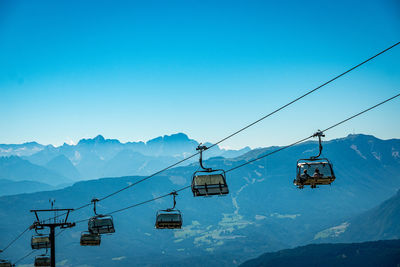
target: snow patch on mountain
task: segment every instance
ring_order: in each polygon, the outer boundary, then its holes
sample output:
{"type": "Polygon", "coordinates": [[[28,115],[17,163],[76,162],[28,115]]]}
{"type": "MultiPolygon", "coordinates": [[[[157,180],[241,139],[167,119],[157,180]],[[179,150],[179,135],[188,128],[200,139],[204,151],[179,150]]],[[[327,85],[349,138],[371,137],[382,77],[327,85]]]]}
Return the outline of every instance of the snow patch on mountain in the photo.
{"type": "Polygon", "coordinates": [[[395,158],[400,158],[400,154],[399,151],[395,151],[393,147],[392,149],[392,156],[395,158]]]}
{"type": "Polygon", "coordinates": [[[376,152],[372,152],[372,154],[376,159],[380,161],[381,159],[381,155],[380,154],[376,152]]]}
{"type": "Polygon", "coordinates": [[[126,259],[126,256],[122,256],[120,257],[115,257],[111,259],[114,261],[120,261],[126,259]]]}
{"type": "Polygon", "coordinates": [[[337,226],[332,227],[317,233],[314,237],[314,240],[327,238],[332,237],[337,237],[345,232],[350,225],[350,223],[349,222],[345,222],[337,226]]]}
{"type": "Polygon", "coordinates": [[[276,213],[272,213],[271,212],[270,217],[272,217],[280,219],[295,219],[297,217],[301,216],[301,214],[281,214],[274,212],[276,213]]]}
{"type": "Polygon", "coordinates": [[[358,149],[356,145],[354,145],[354,144],[349,147],[352,149],[360,156],[364,159],[367,159],[358,149]]]}
{"type": "Polygon", "coordinates": [[[266,219],[266,216],[262,215],[255,215],[255,219],[257,220],[261,220],[266,219]]]}

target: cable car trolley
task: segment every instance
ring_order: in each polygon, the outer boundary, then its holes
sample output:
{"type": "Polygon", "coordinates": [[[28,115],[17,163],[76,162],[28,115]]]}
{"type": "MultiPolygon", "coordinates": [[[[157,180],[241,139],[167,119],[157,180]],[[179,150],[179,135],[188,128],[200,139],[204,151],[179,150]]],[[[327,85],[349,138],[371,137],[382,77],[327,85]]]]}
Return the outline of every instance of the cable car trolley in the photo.
{"type": "Polygon", "coordinates": [[[51,266],[51,262],[50,257],[44,254],[43,255],[37,256],[35,258],[34,265],[35,267],[38,266],[42,266],[42,267],[44,266],[49,267],[51,266]]]}
{"type": "Polygon", "coordinates": [[[226,181],[226,175],[224,170],[220,169],[204,168],[202,161],[202,152],[208,148],[200,145],[195,149],[200,151],[200,157],[199,162],[202,169],[197,171],[193,174],[191,187],[194,197],[201,196],[224,195],[229,194],[229,190],[226,181]]]}
{"type": "Polygon", "coordinates": [[[156,216],[156,220],[155,227],[158,229],[181,229],[182,225],[183,222],[181,213],[179,210],[175,210],[176,202],[175,198],[177,194],[175,191],[171,193],[170,193],[173,197],[173,206],[171,209],[161,210],[157,212],[156,216]]]}
{"type": "Polygon", "coordinates": [[[101,240],[101,235],[96,233],[92,233],[87,231],[88,232],[82,232],[80,240],[80,245],[83,246],[100,246],[101,240]]]}
{"type": "Polygon", "coordinates": [[[31,245],[32,249],[47,249],[51,247],[51,243],[49,235],[39,234],[32,236],[31,241],[31,245]]]}
{"type": "Polygon", "coordinates": [[[113,221],[113,217],[110,215],[105,215],[97,214],[96,209],[96,202],[100,201],[97,199],[93,199],[92,202],[94,205],[94,210],[95,216],[91,217],[88,222],[88,229],[90,233],[95,234],[110,234],[115,232],[114,224],[113,221]]]}
{"type": "Polygon", "coordinates": [[[319,158],[322,152],[322,146],[321,137],[326,137],[320,130],[313,135],[313,137],[318,137],[319,141],[319,155],[311,157],[307,159],[299,159],[297,162],[297,167],[296,178],[294,181],[294,185],[301,189],[308,184],[311,188],[315,188],[319,185],[329,185],[336,179],[331,162],[326,158],[319,158]]]}

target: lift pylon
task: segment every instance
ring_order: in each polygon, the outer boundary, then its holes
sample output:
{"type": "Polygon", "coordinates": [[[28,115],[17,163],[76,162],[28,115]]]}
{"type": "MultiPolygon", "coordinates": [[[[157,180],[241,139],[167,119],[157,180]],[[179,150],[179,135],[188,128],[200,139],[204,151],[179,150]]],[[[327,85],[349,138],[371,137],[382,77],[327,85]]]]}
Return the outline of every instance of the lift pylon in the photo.
{"type": "Polygon", "coordinates": [[[52,204],[52,209],[30,210],[35,214],[36,220],[29,229],[34,229],[38,230],[43,229],[46,227],[50,229],[50,248],[51,254],[50,252],[51,267],[55,267],[55,228],[60,227],[61,229],[70,228],[75,226],[75,222],[67,222],[69,214],[74,209],[57,209],[53,208],[53,201],[52,204]],[[45,220],[40,220],[39,213],[48,213],[50,212],[55,215],[54,218],[45,220]],[[62,219],[57,219],[57,212],[64,212],[66,216],[62,219]]]}

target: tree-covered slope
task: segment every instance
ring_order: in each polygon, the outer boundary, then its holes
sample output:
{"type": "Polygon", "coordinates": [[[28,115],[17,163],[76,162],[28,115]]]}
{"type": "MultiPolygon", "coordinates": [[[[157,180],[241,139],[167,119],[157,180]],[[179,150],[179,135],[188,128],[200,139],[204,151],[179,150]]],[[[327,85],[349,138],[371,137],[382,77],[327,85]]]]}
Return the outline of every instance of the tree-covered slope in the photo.
{"type": "Polygon", "coordinates": [[[339,244],[316,244],[298,247],[292,249],[288,249],[270,253],[266,253],[255,259],[247,261],[240,265],[242,267],[264,267],[271,266],[276,267],[285,266],[307,267],[316,266],[349,266],[395,267],[400,265],[400,240],[387,240],[361,243],[339,244]]]}

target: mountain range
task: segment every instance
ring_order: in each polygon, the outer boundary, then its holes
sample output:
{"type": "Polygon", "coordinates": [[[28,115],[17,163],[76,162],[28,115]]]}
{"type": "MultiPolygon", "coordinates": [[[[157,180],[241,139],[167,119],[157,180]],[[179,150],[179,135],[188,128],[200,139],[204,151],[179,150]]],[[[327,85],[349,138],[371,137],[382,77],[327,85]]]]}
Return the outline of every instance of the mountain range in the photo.
{"type": "MultiPolygon", "coordinates": [[[[79,246],[79,236],[87,227],[87,222],[78,223],[76,227],[64,231],[57,238],[57,260],[65,266],[145,266],[173,265],[183,266],[188,263],[197,266],[212,265],[229,266],[236,265],[265,253],[301,246],[310,243],[329,242],[344,242],[339,239],[331,241],[331,232],[327,231],[346,222],[350,224],[339,237],[344,235],[363,221],[377,229],[367,239],[385,239],[398,238],[399,233],[394,224],[399,221],[396,211],[399,206],[397,200],[397,191],[400,187],[400,139],[382,140],[366,135],[350,135],[346,137],[324,142],[323,156],[332,160],[337,178],[332,185],[313,189],[307,188],[300,190],[293,185],[297,159],[317,154],[318,146],[316,142],[307,142],[294,146],[226,174],[230,194],[224,197],[194,198],[189,189],[178,194],[176,207],[183,213],[183,229],[170,231],[153,229],[156,211],[172,207],[172,198],[164,198],[113,214],[116,233],[103,238],[101,247],[89,248],[79,246]],[[357,216],[379,217],[383,221],[369,221],[357,216]]],[[[143,176],[116,177],[77,182],[63,189],[0,197],[0,216],[11,220],[0,220],[0,248],[34,221],[34,217],[28,210],[35,208],[49,208],[49,199],[56,199],[56,207],[78,207],[89,202],[94,197],[101,197],[116,191],[139,180],[143,176]]],[[[97,212],[105,214],[162,195],[190,184],[193,172],[198,169],[198,162],[171,169],[107,199],[99,203],[97,212]]],[[[235,158],[213,157],[204,162],[206,167],[229,169],[244,163],[258,156],[276,150],[279,146],[252,150],[235,158]]],[[[28,233],[3,254],[12,260],[30,251],[28,233]]],[[[71,213],[69,220],[79,221],[94,215],[90,206],[71,213]]],[[[356,242],[358,233],[354,231],[345,242],[356,242]]],[[[23,263],[32,262],[32,258],[27,258],[23,263]]]]}
{"type": "MultiPolygon", "coordinates": [[[[25,180],[42,184],[45,187],[38,185],[37,189],[44,189],[49,186],[69,185],[79,180],[87,180],[102,177],[116,177],[130,175],[148,175],[189,155],[195,153],[195,149],[199,143],[182,133],[155,138],[145,142],[132,142],[122,143],[115,139],[106,139],[100,135],[92,139],[81,139],[76,146],[65,144],[59,147],[41,145],[35,142],[15,145],[0,145],[0,179],[6,179],[10,181],[18,181],[25,180]]],[[[216,156],[235,157],[251,150],[247,147],[240,150],[225,150],[216,146],[209,152],[208,157],[216,156]]],[[[0,194],[6,194],[8,187],[0,188],[0,194]]],[[[196,161],[194,159],[188,162],[196,161]]]]}

